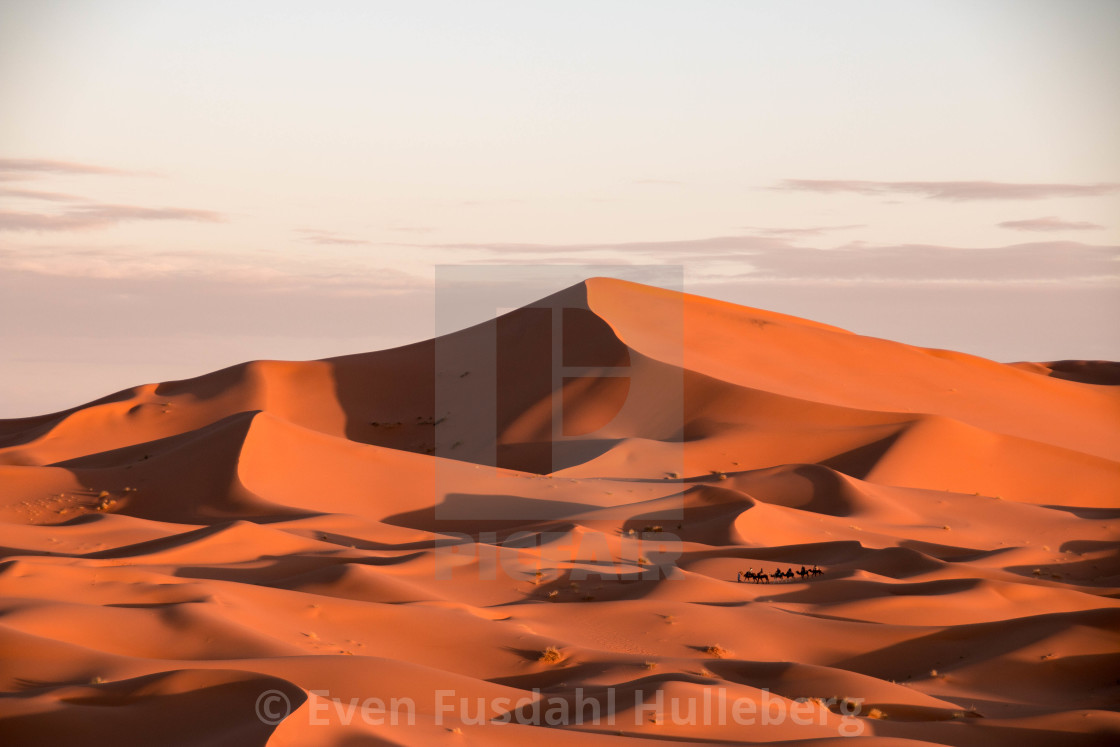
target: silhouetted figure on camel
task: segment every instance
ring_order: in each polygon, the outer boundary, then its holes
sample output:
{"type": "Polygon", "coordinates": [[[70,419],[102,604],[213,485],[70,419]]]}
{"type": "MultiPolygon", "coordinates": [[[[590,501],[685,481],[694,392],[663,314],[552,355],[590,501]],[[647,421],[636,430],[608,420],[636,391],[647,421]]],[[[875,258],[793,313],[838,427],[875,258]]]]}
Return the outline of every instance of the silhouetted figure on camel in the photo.
{"type": "Polygon", "coordinates": [[[752,567],[745,571],[737,572],[737,582],[742,583],[750,580],[756,583],[770,583],[771,578],[781,581],[786,580],[791,580],[798,576],[805,580],[809,577],[823,575],[824,571],[815,565],[810,569],[803,566],[796,572],[790,567],[783,571],[777,566],[772,574],[761,572],[756,573],[752,567]]]}
{"type": "Polygon", "coordinates": [[[753,581],[756,583],[763,583],[761,582],[769,583],[769,577],[764,573],[755,573],[752,566],[748,571],[742,574],[745,579],[753,581]]]}

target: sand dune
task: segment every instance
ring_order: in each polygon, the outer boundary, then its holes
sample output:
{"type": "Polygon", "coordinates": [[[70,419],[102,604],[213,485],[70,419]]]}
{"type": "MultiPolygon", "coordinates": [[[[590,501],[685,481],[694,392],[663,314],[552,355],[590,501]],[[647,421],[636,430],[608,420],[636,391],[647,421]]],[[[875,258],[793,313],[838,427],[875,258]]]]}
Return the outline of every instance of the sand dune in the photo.
{"type": "Polygon", "coordinates": [[[1112,745],[1120,741],[1120,395],[1115,363],[1070,361],[1010,364],[868,338],[818,323],[615,280],[593,279],[488,323],[417,345],[314,362],[256,361],[184,381],[139,386],[63,412],[0,423],[0,730],[4,744],[552,744],[756,743],[835,745],[857,735],[880,744],[1112,745]],[[739,584],[738,573],[805,567],[823,569],[819,575],[739,584]],[[747,725],[732,718],[731,707],[743,703],[770,710],[747,725]]]}

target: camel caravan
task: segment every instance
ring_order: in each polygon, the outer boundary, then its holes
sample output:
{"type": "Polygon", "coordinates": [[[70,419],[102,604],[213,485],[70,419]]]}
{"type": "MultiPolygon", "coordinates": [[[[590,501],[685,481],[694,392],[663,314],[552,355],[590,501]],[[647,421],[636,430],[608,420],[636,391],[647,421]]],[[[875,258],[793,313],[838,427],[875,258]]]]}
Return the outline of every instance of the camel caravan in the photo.
{"type": "Polygon", "coordinates": [[[800,570],[795,572],[791,567],[784,571],[778,567],[771,575],[761,571],[756,573],[752,567],[745,572],[737,572],[737,583],[749,582],[770,584],[771,580],[779,581],[790,580],[799,575],[802,580],[821,575],[825,572],[815,565],[810,570],[803,565],[800,570]]]}

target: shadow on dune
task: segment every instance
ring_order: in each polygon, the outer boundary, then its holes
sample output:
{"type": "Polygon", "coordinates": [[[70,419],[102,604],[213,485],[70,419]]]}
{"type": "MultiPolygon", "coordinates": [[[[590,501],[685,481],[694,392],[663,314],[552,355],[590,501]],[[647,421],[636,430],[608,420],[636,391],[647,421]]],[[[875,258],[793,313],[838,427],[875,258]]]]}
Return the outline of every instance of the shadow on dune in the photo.
{"type": "MultiPolygon", "coordinates": [[[[1099,558],[1088,558],[1072,562],[1058,562],[1005,566],[1003,570],[1023,577],[1083,587],[1103,587],[1107,589],[1115,589],[1120,571],[1120,551],[1113,550],[1111,557],[1099,558]]],[[[1120,597],[1120,593],[1113,591],[1103,594],[1109,597],[1116,598],[1120,597]]]]}
{"type": "Polygon", "coordinates": [[[838,517],[852,516],[859,507],[860,497],[857,491],[840,472],[827,466],[814,464],[788,465],[745,473],[742,480],[737,479],[735,483],[743,485],[750,496],[765,503],[838,517]]]}
{"type": "MultiPolygon", "coordinates": [[[[735,556],[750,560],[773,562],[783,565],[807,565],[836,566],[849,561],[857,561],[867,550],[856,540],[836,540],[827,542],[809,543],[763,547],[746,547],[734,548],[735,556]]],[[[718,548],[710,550],[685,554],[686,558],[727,555],[727,549],[718,548]]]]}
{"type": "Polygon", "coordinates": [[[580,374],[603,369],[626,369],[631,365],[630,352],[607,323],[588,308],[586,287],[581,283],[532,305],[438,338],[391,350],[326,359],[332,370],[336,397],[346,417],[345,437],[357,442],[541,474],[580,464],[608,452],[618,439],[553,442],[554,414],[562,412],[566,434],[575,435],[570,428],[585,431],[612,417],[625,400],[625,387],[604,386],[611,383],[611,377],[580,374]]]}
{"type": "Polygon", "coordinates": [[[861,480],[866,479],[875,466],[890,450],[903,432],[899,431],[887,437],[837,455],[819,462],[820,465],[861,480]]]}
{"type": "MultiPolygon", "coordinates": [[[[534,688],[543,689],[556,686],[569,681],[585,681],[585,678],[602,673],[605,668],[602,664],[586,663],[570,663],[563,661],[560,665],[532,673],[494,678],[487,680],[495,684],[526,690],[526,696],[534,688]]],[[[531,663],[538,660],[542,652],[538,650],[507,648],[506,650],[516,654],[531,663]]]]}
{"type": "Polygon", "coordinates": [[[1092,520],[1109,520],[1120,519],[1120,508],[1077,507],[1054,505],[1043,505],[1039,507],[1052,510],[1065,512],[1073,515],[1078,518],[1092,520]]]}
{"type": "Polygon", "coordinates": [[[839,579],[833,581],[825,592],[813,587],[776,594],[767,594],[767,601],[811,604],[849,602],[888,597],[923,597],[949,595],[969,591],[984,583],[978,579],[947,579],[916,583],[893,584],[880,582],[849,579],[839,579]]]}
{"type": "Polygon", "coordinates": [[[11,419],[0,419],[0,449],[26,444],[46,434],[70,415],[78,411],[100,405],[126,401],[136,396],[139,388],[131,388],[114,393],[93,401],[64,410],[44,415],[11,419]]]}
{"type": "Polygon", "coordinates": [[[293,711],[306,701],[306,694],[297,686],[280,678],[233,670],[176,670],[96,685],[63,687],[44,696],[66,706],[64,712],[52,707],[30,715],[12,715],[4,718],[4,744],[8,746],[55,744],[109,745],[130,744],[192,745],[205,744],[217,747],[239,747],[265,744],[275,727],[262,722],[256,715],[257,701],[263,692],[279,693],[293,711]]]}
{"type": "Polygon", "coordinates": [[[1063,747],[1115,747],[1120,736],[1114,731],[1102,730],[1096,733],[1040,728],[1028,728],[998,724],[985,726],[983,732],[968,733],[972,730],[961,729],[958,723],[951,721],[935,723],[924,722],[917,729],[905,723],[894,724],[888,721],[877,722],[876,734],[886,737],[904,738],[908,737],[925,742],[929,740],[939,744],[953,744],[962,747],[989,747],[996,744],[1013,745],[1017,747],[1052,747],[1057,744],[1063,747]]]}
{"type": "Polygon", "coordinates": [[[1011,548],[1005,547],[990,549],[976,548],[904,539],[899,541],[899,546],[939,560],[958,562],[969,562],[1006,553],[1011,548]]]}
{"type": "Polygon", "coordinates": [[[354,562],[354,559],[336,558],[298,554],[280,556],[274,555],[266,555],[258,557],[252,566],[240,564],[194,565],[179,565],[171,575],[183,578],[225,581],[260,586],[280,587],[291,578],[316,571],[326,567],[354,562]]]}
{"type": "Polygon", "coordinates": [[[1041,364],[1049,369],[1049,377],[1082,383],[1109,386],[1120,386],[1120,362],[1104,361],[1064,360],[1041,364]]]}
{"type": "Polygon", "coordinates": [[[1071,540],[1062,544],[1059,549],[1063,552],[1069,552],[1080,554],[1109,551],[1115,554],[1120,558],[1120,544],[1115,541],[1095,540],[1071,540]]]}
{"type": "Polygon", "coordinates": [[[1054,635],[1079,626],[1096,628],[1106,631],[1113,631],[1120,627],[1120,609],[1098,609],[1065,613],[1050,613],[993,622],[964,624],[948,627],[882,648],[837,661],[831,666],[883,679],[906,680],[934,669],[951,672],[955,667],[1000,658],[1054,635]]]}
{"type": "Polygon", "coordinates": [[[471,532],[507,529],[542,521],[553,521],[601,508],[599,506],[568,501],[558,501],[530,498],[515,495],[489,494],[449,493],[438,505],[396,514],[381,519],[383,523],[415,529],[434,531],[471,532]]]}
{"type": "Polygon", "coordinates": [[[498,467],[516,470],[534,474],[547,474],[583,464],[607,453],[621,441],[621,439],[582,439],[570,441],[540,441],[521,443],[498,443],[496,450],[498,467]]]}

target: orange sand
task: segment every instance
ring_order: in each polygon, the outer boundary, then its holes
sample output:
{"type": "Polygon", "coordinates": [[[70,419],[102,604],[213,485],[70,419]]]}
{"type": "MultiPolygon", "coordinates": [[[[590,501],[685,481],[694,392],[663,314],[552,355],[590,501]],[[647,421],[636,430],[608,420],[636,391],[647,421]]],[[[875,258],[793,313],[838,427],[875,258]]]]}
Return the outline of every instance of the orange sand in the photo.
{"type": "Polygon", "coordinates": [[[768,742],[832,745],[854,732],[883,744],[1015,745],[1120,744],[1120,366],[1106,362],[996,363],[976,357],[868,338],[813,322],[614,280],[592,279],[548,299],[564,307],[563,376],[550,378],[550,316],[529,308],[436,341],[319,362],[251,362],[190,380],[136,387],[69,411],[0,423],[0,744],[436,744],[565,745],[768,742]],[[744,725],[701,712],[677,719],[667,707],[714,698],[806,708],[804,721],[744,725]],[[604,706],[597,719],[548,725],[525,710],[533,699],[574,700],[578,693],[604,706]],[[736,583],[737,571],[817,565],[823,576],[764,584],[736,583]],[[410,724],[353,710],[371,697],[414,704],[410,724]],[[497,410],[464,394],[496,362],[497,410]],[[521,724],[474,723],[510,713],[524,698],[521,724]],[[797,698],[847,698],[852,713],[797,698]],[[495,361],[478,358],[496,334],[495,361]],[[659,696],[667,711],[642,710],[659,696]],[[560,661],[539,661],[550,645],[560,661]]]}

